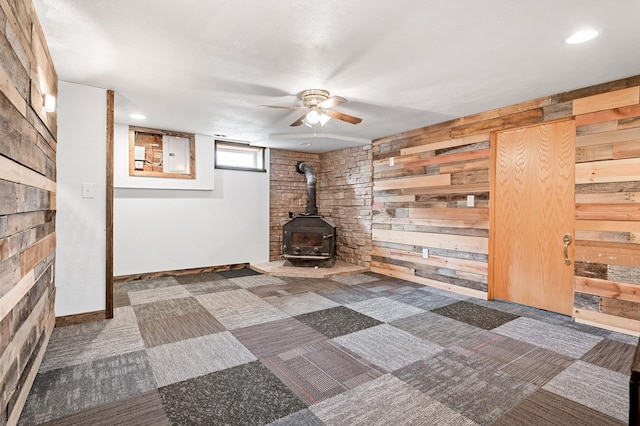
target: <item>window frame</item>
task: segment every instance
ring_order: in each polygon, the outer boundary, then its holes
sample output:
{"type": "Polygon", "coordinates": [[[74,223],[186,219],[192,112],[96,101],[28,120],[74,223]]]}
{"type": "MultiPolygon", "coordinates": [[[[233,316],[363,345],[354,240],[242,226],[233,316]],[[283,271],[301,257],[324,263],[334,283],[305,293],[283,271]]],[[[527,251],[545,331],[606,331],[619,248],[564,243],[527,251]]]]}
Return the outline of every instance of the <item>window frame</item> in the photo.
{"type": "Polygon", "coordinates": [[[247,143],[232,142],[221,140],[215,140],[214,144],[214,165],[215,169],[234,170],[256,172],[266,172],[265,155],[266,147],[252,146],[247,143]],[[218,147],[219,145],[223,146],[232,151],[235,149],[238,152],[254,152],[254,156],[256,160],[260,160],[262,164],[262,167],[238,167],[226,165],[218,165],[218,147]]]}

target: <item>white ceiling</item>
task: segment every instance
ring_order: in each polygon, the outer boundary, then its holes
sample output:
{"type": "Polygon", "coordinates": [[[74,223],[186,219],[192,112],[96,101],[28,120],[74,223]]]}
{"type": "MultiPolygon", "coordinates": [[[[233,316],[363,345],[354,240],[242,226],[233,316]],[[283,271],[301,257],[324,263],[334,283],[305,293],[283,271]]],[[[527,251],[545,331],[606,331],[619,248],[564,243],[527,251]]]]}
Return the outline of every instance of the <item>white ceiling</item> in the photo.
{"type": "Polygon", "coordinates": [[[271,0],[34,0],[60,80],[116,90],[116,122],[209,135],[224,134],[226,139],[297,151],[323,152],[366,144],[375,139],[458,117],[582,87],[640,74],[640,1],[636,0],[456,0],[325,0],[321,1],[271,0]],[[334,109],[363,118],[362,124],[354,125],[333,119],[322,128],[289,127],[303,112],[258,107],[263,104],[299,105],[298,92],[319,87],[350,100],[334,109]],[[563,42],[573,31],[587,27],[598,29],[601,36],[583,45],[568,45],[563,42]],[[145,121],[130,119],[131,112],[145,115],[145,121]]]}

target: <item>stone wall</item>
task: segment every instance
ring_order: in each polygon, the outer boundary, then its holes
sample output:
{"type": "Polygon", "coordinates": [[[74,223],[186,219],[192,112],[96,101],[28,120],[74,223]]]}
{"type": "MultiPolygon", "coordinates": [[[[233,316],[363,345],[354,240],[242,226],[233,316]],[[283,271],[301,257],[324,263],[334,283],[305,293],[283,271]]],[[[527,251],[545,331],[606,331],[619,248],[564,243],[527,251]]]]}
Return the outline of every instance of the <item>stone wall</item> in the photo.
{"type": "Polygon", "coordinates": [[[306,181],[303,175],[296,172],[295,167],[298,161],[308,162],[312,167],[317,177],[317,203],[320,214],[331,218],[338,228],[338,244],[337,251],[338,259],[350,263],[368,267],[371,259],[371,244],[372,160],[370,147],[348,149],[321,154],[314,154],[276,150],[270,150],[270,260],[280,259],[282,239],[282,227],[289,219],[289,212],[304,213],[307,201],[306,190],[306,181]]]}

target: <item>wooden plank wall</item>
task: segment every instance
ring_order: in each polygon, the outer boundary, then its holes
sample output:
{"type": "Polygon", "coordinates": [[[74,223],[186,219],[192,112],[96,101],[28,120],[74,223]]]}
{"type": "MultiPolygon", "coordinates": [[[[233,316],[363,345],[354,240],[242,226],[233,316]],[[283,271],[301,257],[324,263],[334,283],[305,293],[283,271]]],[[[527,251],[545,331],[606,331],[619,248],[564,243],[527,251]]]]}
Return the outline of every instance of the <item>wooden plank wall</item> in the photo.
{"type": "Polygon", "coordinates": [[[54,277],[55,244],[56,144],[56,113],[46,113],[42,106],[44,92],[57,97],[57,76],[36,13],[30,0],[0,1],[0,256],[0,424],[16,424],[42,359],[55,321],[53,306],[55,296],[54,277]]]}
{"type": "Polygon", "coordinates": [[[376,140],[373,144],[373,188],[372,271],[486,299],[487,288],[489,171],[489,143],[491,132],[564,118],[575,117],[577,128],[576,173],[575,319],[611,328],[640,331],[640,180],[640,76],[638,76],[534,100],[422,128],[376,140]],[[469,194],[475,197],[474,207],[466,206],[469,194]],[[423,248],[428,249],[428,258],[423,257],[423,248]]]}

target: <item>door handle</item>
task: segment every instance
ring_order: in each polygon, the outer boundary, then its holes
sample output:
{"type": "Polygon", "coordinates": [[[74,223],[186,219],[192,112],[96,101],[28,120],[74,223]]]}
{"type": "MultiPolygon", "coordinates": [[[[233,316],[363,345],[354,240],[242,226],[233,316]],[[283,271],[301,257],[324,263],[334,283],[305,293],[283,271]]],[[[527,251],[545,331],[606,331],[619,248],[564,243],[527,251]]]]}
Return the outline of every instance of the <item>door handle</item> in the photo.
{"type": "Polygon", "coordinates": [[[569,259],[568,250],[568,246],[573,242],[573,238],[570,234],[566,234],[563,236],[564,250],[564,261],[566,265],[571,265],[571,260],[569,259]]]}

